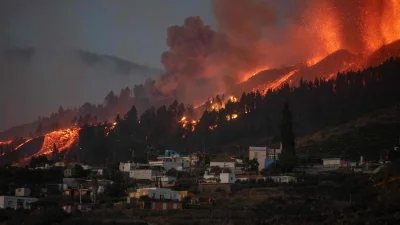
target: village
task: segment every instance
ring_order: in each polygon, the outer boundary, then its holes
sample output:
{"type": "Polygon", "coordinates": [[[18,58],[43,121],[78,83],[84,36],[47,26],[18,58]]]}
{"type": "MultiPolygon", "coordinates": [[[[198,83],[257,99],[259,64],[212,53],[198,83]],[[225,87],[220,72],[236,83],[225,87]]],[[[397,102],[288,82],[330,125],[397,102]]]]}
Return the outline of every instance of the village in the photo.
{"type": "Polygon", "coordinates": [[[333,172],[346,173],[359,173],[369,176],[379,173],[385,165],[386,160],[375,162],[364,162],[362,157],[357,161],[349,161],[345,159],[337,158],[307,159],[306,164],[296,167],[289,173],[274,170],[274,165],[279,162],[279,157],[282,151],[282,144],[259,147],[249,146],[247,157],[239,157],[224,155],[216,155],[212,157],[199,152],[187,155],[182,155],[173,150],[166,150],[154,160],[149,160],[146,164],[132,161],[120,162],[115,171],[110,171],[110,167],[95,167],[76,162],[56,162],[52,165],[46,164],[31,168],[30,170],[46,170],[58,168],[62,171],[62,183],[47,183],[33,193],[28,186],[16,188],[14,196],[0,196],[0,208],[40,210],[51,207],[61,207],[66,213],[87,212],[106,204],[103,196],[111,191],[107,189],[114,189],[114,196],[118,196],[107,203],[109,207],[131,207],[140,210],[180,210],[188,208],[193,209],[201,205],[211,207],[218,203],[218,193],[234,193],[244,189],[250,189],[256,187],[267,187],[285,185],[294,185],[303,182],[304,177],[333,172]],[[121,177],[115,179],[116,174],[121,177]],[[115,189],[116,182],[119,188],[115,189]]]}

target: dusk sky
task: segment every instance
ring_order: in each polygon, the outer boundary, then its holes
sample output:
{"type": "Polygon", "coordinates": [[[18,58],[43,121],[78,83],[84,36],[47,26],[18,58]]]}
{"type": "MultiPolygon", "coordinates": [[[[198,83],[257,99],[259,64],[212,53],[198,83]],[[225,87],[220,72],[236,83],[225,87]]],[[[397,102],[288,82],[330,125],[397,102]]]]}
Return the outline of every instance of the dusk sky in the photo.
{"type": "MultiPolygon", "coordinates": [[[[166,45],[167,29],[170,25],[181,24],[189,16],[200,16],[208,24],[213,25],[213,18],[211,6],[211,0],[116,0],[70,0],[66,1],[56,0],[2,0],[0,4],[0,48],[3,53],[5,49],[13,47],[25,48],[32,47],[41,52],[35,54],[35,60],[27,65],[11,64],[0,57],[0,131],[13,126],[33,121],[40,116],[47,116],[61,105],[65,107],[76,107],[86,102],[101,103],[108,92],[112,90],[118,93],[121,88],[128,86],[132,88],[134,84],[142,83],[147,76],[139,76],[135,74],[127,76],[117,76],[103,68],[87,69],[75,62],[69,55],[65,53],[65,49],[77,48],[100,54],[112,55],[139,64],[149,66],[153,68],[162,69],[160,61],[161,53],[167,49],[166,45]]],[[[151,74],[152,78],[160,74],[151,74]]]]}
{"type": "Polygon", "coordinates": [[[141,64],[161,68],[160,59],[160,53],[166,49],[166,31],[168,26],[182,23],[187,16],[200,16],[208,24],[213,25],[213,19],[211,7],[211,0],[117,0],[70,0],[66,1],[56,0],[4,0],[0,2],[1,34],[1,41],[8,46],[29,47],[44,47],[49,48],[64,46],[69,46],[79,48],[98,53],[114,55],[141,64]]]}
{"type": "MultiPolygon", "coordinates": [[[[174,25],[182,25],[185,19],[190,16],[200,16],[204,23],[216,30],[216,21],[213,11],[213,0],[27,0],[1,0],[0,6],[0,62],[0,131],[13,126],[31,122],[35,120],[40,116],[48,116],[61,105],[65,108],[78,107],[86,102],[97,104],[104,103],[104,98],[111,90],[118,94],[122,88],[128,87],[132,89],[135,84],[142,84],[147,78],[154,78],[160,75],[163,68],[161,62],[161,54],[168,49],[166,44],[168,27],[174,25]],[[77,54],[76,49],[82,50],[102,55],[106,54],[138,64],[150,67],[146,72],[131,71],[127,74],[118,74],[115,67],[106,60],[101,64],[94,66],[87,66],[77,54]],[[27,60],[25,56],[6,51],[10,49],[20,51],[29,48],[34,48],[34,55],[27,60]]],[[[287,14],[294,0],[272,2],[277,8],[281,16],[287,14]]],[[[277,20],[278,27],[283,25],[277,20]]]]}

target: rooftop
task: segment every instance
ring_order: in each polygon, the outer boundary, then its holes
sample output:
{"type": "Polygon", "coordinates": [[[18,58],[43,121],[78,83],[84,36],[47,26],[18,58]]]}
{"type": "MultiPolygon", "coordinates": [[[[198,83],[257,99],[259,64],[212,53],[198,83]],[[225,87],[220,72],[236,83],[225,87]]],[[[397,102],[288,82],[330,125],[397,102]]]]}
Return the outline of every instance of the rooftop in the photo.
{"type": "Polygon", "coordinates": [[[212,157],[211,162],[236,162],[236,159],[234,159],[229,156],[217,156],[213,158],[212,157]]]}

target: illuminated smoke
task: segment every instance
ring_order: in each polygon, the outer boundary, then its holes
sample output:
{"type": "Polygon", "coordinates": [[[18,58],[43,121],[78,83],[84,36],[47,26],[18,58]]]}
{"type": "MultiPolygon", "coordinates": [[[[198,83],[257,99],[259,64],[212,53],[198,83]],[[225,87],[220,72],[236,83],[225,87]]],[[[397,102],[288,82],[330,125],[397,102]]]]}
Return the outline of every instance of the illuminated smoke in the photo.
{"type": "MultiPolygon", "coordinates": [[[[215,30],[204,24],[200,17],[190,17],[185,20],[183,25],[169,27],[167,41],[169,50],[163,53],[161,58],[165,71],[157,80],[147,80],[146,86],[153,102],[168,99],[177,99],[181,101],[196,104],[203,102],[205,98],[224,92],[230,92],[234,84],[245,81],[252,76],[262,70],[301,63],[308,66],[314,65],[327,56],[339,50],[344,49],[356,54],[367,56],[384,44],[388,44],[400,38],[400,0],[318,0],[296,1],[234,0],[213,0],[213,10],[217,24],[215,30]]],[[[329,74],[317,74],[328,76],[329,74]]],[[[340,67],[335,70],[344,69],[340,67]]]]}

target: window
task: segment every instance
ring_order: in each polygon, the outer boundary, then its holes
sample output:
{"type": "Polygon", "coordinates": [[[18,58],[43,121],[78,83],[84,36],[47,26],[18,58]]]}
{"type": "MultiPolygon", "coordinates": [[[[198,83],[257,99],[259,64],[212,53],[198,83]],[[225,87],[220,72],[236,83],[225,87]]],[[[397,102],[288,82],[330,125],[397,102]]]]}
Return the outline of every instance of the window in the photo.
{"type": "Polygon", "coordinates": [[[254,152],[254,158],[257,159],[258,159],[258,152],[254,152]]]}
{"type": "Polygon", "coordinates": [[[153,200],[155,197],[155,193],[153,193],[152,196],[153,200]]]}
{"type": "Polygon", "coordinates": [[[13,201],[8,201],[7,204],[8,207],[13,207],[13,201]]]}

